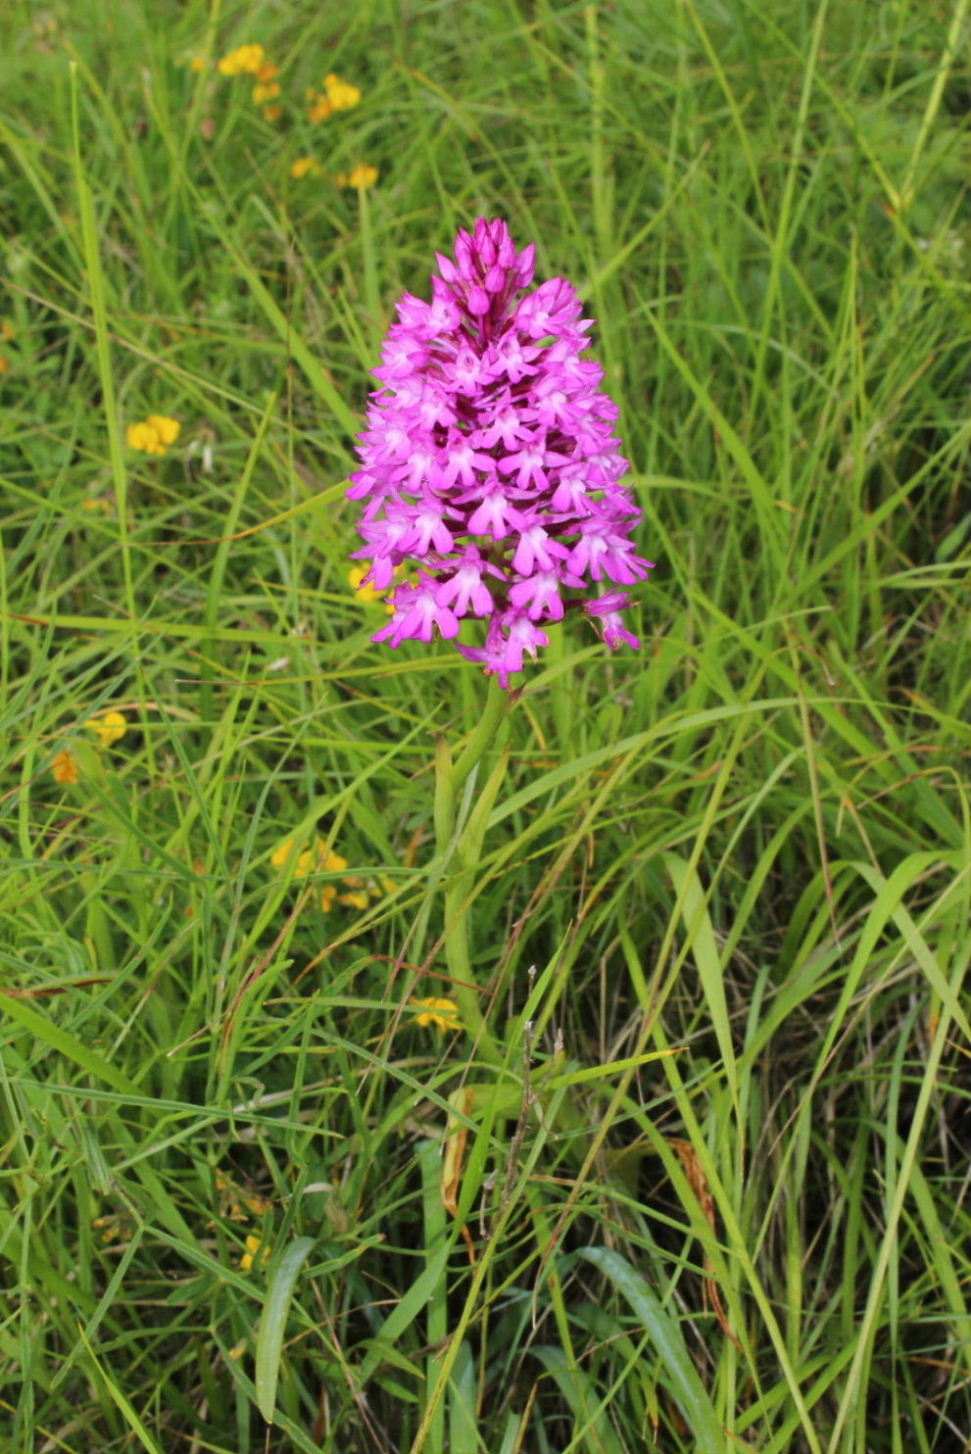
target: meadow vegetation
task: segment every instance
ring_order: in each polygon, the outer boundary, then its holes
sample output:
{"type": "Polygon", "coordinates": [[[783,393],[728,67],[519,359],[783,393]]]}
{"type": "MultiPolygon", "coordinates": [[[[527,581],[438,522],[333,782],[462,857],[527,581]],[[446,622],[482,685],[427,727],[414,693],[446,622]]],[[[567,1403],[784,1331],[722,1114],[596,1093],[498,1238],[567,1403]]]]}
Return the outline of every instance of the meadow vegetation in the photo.
{"type": "Polygon", "coordinates": [[[967,121],[969,0],[684,0],[269,3],[10,1],[0,19],[0,536],[0,1448],[12,1454],[756,1454],[959,1454],[971,1432],[969,602],[967,121]],[[354,588],[355,508],[344,495],[378,350],[402,290],[426,296],[434,256],[479,215],[505,217],[518,244],[537,243],[537,277],[571,277],[588,305],[644,517],[637,544],[659,567],[634,600],[642,651],[612,654],[575,622],[526,676],[510,718],[505,782],[484,762],[456,810],[482,840],[476,872],[435,844],[435,743],[460,751],[481,716],[487,683],[447,645],[372,645],[386,608],[354,588]],[[457,1018],[442,946],[444,895],[463,922],[500,1064],[487,1063],[457,1018]]]}

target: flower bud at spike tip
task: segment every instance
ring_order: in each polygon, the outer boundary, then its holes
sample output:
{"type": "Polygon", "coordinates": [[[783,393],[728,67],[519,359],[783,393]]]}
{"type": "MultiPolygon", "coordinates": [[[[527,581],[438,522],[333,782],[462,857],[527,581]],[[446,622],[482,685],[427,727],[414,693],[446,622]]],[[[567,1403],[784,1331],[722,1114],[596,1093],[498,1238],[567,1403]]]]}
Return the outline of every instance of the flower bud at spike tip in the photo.
{"type": "Polygon", "coordinates": [[[653,565],[637,554],[631,536],[642,515],[630,488],[620,483],[628,468],[613,428],[620,411],[599,387],[604,373],[598,364],[582,358],[591,324],[571,283],[554,277],[522,296],[533,280],[534,247],[517,251],[504,221],[479,219],[472,232],[459,231],[452,259],[439,254],[430,303],[405,293],[385,344],[364,432],[357,447],[362,466],[351,478],[349,497],[364,503],[358,528],[365,544],[354,556],[370,563],[365,579],[384,591],[399,566],[407,575],[390,594],[394,615],[373,641],[456,639],[465,616],[484,622],[484,645],[456,644],[459,651],[498,677],[501,687],[550,641],[544,626],[561,621],[568,609],[582,609],[611,649],[640,642],[621,622],[630,586],[646,578],[653,565]]]}

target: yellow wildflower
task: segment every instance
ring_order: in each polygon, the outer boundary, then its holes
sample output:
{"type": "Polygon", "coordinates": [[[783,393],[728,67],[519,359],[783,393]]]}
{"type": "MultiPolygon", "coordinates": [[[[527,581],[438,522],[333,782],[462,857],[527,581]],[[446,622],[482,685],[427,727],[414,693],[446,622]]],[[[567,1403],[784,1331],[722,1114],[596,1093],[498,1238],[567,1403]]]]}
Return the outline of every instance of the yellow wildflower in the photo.
{"type": "Polygon", "coordinates": [[[327,849],[325,841],[317,836],[313,846],[298,851],[295,839],[284,840],[271,855],[271,865],[278,869],[285,869],[297,853],[292,875],[296,879],[303,879],[317,873],[341,875],[340,884],[328,883],[321,887],[319,903],[324,914],[331,912],[335,903],[362,910],[367,908],[371,898],[377,891],[365,878],[357,874],[347,874],[348,862],[343,856],[327,849]]]}
{"type": "Polygon", "coordinates": [[[9,372],[10,366],[9,360],[4,356],[0,354],[0,375],[5,375],[9,372]]]}
{"type": "Polygon", "coordinates": [[[127,430],[126,439],[129,447],[150,454],[160,456],[164,455],[168,447],[176,441],[181,431],[181,422],[168,416],[150,415],[146,420],[130,424],[127,430]]]}
{"type": "Polygon", "coordinates": [[[281,88],[278,82],[273,81],[265,83],[260,82],[253,87],[252,93],[252,100],[254,104],[261,104],[273,100],[281,94],[281,88]]]}
{"type": "MultiPolygon", "coordinates": [[[[276,99],[281,93],[281,87],[276,78],[279,74],[279,67],[271,62],[263,62],[256,71],[257,83],[252,90],[252,100],[254,104],[260,105],[276,99]]],[[[265,119],[272,121],[278,119],[282,112],[282,107],[273,105],[266,107],[263,113],[265,119]]]]}
{"type": "MultiPolygon", "coordinates": [[[[381,590],[375,587],[373,583],[369,582],[365,585],[361,584],[367,572],[367,568],[353,567],[348,574],[348,581],[352,589],[363,604],[368,605],[383,604],[389,614],[393,613],[394,607],[387,597],[386,590],[381,590]]],[[[400,573],[401,567],[396,567],[394,573],[396,578],[400,573]]]]}
{"type": "Polygon", "coordinates": [[[3,320],[0,324],[0,339],[6,342],[12,341],[15,337],[15,330],[8,320],[3,320]]]}
{"type": "Polygon", "coordinates": [[[189,62],[190,71],[197,74],[205,70],[207,63],[206,58],[197,54],[191,58],[189,62]]]}
{"type": "MultiPolygon", "coordinates": [[[[293,878],[302,879],[315,872],[334,872],[338,873],[347,868],[347,860],[335,853],[328,852],[324,840],[318,837],[313,848],[307,848],[300,852],[293,874],[293,878]]],[[[271,856],[271,865],[276,868],[286,868],[295,849],[295,840],[291,838],[281,843],[271,856]]]]}
{"type": "Polygon", "coordinates": [[[325,120],[332,114],[333,109],[326,97],[316,93],[311,93],[310,102],[308,109],[308,120],[315,125],[325,120]]]}
{"type": "Polygon", "coordinates": [[[444,1032],[460,1030],[459,1009],[456,1003],[447,998],[430,997],[422,999],[413,999],[413,1005],[424,1007],[422,1013],[417,1015],[418,1026],[432,1026],[444,1032]]]}
{"type": "Polygon", "coordinates": [[[293,839],[285,840],[276,848],[271,856],[271,865],[276,868],[284,868],[287,863],[295,845],[293,839]]]}
{"type": "MultiPolygon", "coordinates": [[[[299,180],[309,175],[317,176],[321,174],[322,170],[321,164],[312,156],[297,157],[290,166],[290,174],[292,178],[299,180]]],[[[361,571],[362,577],[365,572],[361,571]]]]}
{"type": "Polygon", "coordinates": [[[123,737],[127,729],[127,721],[123,713],[112,710],[88,721],[87,726],[98,736],[102,748],[108,748],[123,737]]]}
{"type": "Polygon", "coordinates": [[[352,84],[342,80],[336,73],[330,73],[324,77],[323,83],[327,99],[333,111],[349,109],[357,105],[361,99],[361,90],[352,84]]]}
{"type": "Polygon", "coordinates": [[[151,454],[164,454],[165,450],[155,430],[143,421],[129,425],[127,430],[126,437],[127,444],[134,449],[151,454]]]}
{"type": "Polygon", "coordinates": [[[96,512],[107,514],[111,513],[111,502],[107,497],[101,496],[88,496],[81,503],[81,508],[86,511],[91,513],[96,512]]]}
{"type": "Polygon", "coordinates": [[[176,442],[181,431],[181,423],[176,419],[166,416],[153,415],[148,416],[145,422],[157,432],[163,446],[167,447],[176,442]]]}
{"type": "Polygon", "coordinates": [[[337,895],[338,901],[342,905],[359,909],[364,910],[368,907],[369,901],[369,895],[364,890],[356,890],[351,892],[337,895]]]}
{"type": "Polygon", "coordinates": [[[109,1244],[121,1236],[131,1237],[131,1226],[127,1218],[121,1214],[114,1213],[100,1216],[92,1220],[91,1227],[100,1233],[101,1241],[105,1244],[109,1244]]]}
{"type": "Polygon", "coordinates": [[[219,60],[217,67],[220,74],[226,76],[241,74],[258,74],[264,63],[265,55],[264,48],[258,44],[246,44],[235,49],[219,60]]]}
{"type": "Polygon", "coordinates": [[[76,761],[70,751],[63,748],[53,759],[52,770],[55,781],[59,783],[73,783],[79,780],[79,772],[76,761]]]}
{"type": "Polygon", "coordinates": [[[271,1204],[267,1198],[243,1189],[234,1184],[227,1175],[217,1168],[215,1175],[215,1182],[220,1202],[220,1208],[229,1219],[235,1221],[246,1221],[249,1215],[261,1216],[270,1210],[271,1204]]]}
{"type": "Polygon", "coordinates": [[[248,1234],[245,1239],[246,1251],[240,1256],[239,1265],[241,1270],[248,1271],[257,1259],[261,1262],[265,1262],[271,1255],[271,1248],[263,1245],[262,1240],[258,1235],[248,1234]]]}
{"type": "Polygon", "coordinates": [[[340,872],[348,866],[347,860],[340,855],[333,852],[325,852],[322,840],[318,839],[316,844],[317,866],[317,871],[330,872],[340,872]]]}
{"type": "Polygon", "coordinates": [[[348,173],[338,173],[335,179],[338,186],[356,189],[362,191],[369,189],[378,179],[380,170],[369,164],[359,163],[348,173]]]}

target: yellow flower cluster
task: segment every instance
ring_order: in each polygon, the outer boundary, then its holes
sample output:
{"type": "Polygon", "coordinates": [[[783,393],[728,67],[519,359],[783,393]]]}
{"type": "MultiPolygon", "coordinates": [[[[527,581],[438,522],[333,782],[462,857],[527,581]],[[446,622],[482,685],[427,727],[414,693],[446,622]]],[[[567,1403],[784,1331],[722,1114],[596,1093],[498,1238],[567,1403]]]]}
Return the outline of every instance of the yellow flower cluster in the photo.
{"type": "MultiPolygon", "coordinates": [[[[215,1184],[218,1195],[220,1215],[232,1222],[244,1223],[254,1217],[262,1217],[272,1209],[271,1201],[257,1192],[240,1187],[218,1168],[215,1172],[215,1184]]],[[[243,1271],[249,1271],[257,1262],[263,1263],[272,1255],[272,1247],[258,1234],[251,1232],[244,1236],[244,1250],[239,1257],[238,1266],[243,1271]]],[[[211,1229],[217,1227],[217,1223],[214,1219],[206,1225],[211,1229]]]]}
{"type": "Polygon", "coordinates": [[[86,725],[96,734],[102,747],[108,748],[123,737],[127,729],[127,720],[122,712],[115,710],[110,710],[88,721],[86,725]]]}
{"type": "Polygon", "coordinates": [[[128,426],[126,438],[129,447],[152,455],[163,456],[169,446],[175,443],[181,431],[181,425],[178,420],[166,416],[150,415],[143,421],[137,422],[128,426]]]}
{"type": "Polygon", "coordinates": [[[257,73],[257,82],[252,91],[252,100],[254,104],[263,104],[276,98],[281,94],[281,88],[279,83],[276,79],[279,73],[279,67],[269,62],[261,66],[257,73]]]}
{"type": "Polygon", "coordinates": [[[53,758],[52,771],[55,781],[59,783],[73,783],[78,781],[79,775],[79,770],[75,759],[69,750],[64,748],[53,758]]]}
{"type": "MultiPolygon", "coordinates": [[[[107,749],[124,736],[128,726],[125,714],[116,710],[108,710],[87,721],[85,725],[96,735],[102,748],[107,749]]],[[[62,784],[72,784],[78,782],[80,775],[79,761],[69,748],[64,747],[55,756],[51,764],[51,771],[55,781],[62,784]]]]}
{"type": "Polygon", "coordinates": [[[102,1243],[109,1244],[124,1235],[130,1236],[131,1228],[124,1216],[116,1213],[95,1217],[91,1223],[92,1228],[100,1233],[102,1243]]]}
{"type": "MultiPolygon", "coordinates": [[[[307,91],[305,97],[308,109],[308,118],[312,124],[322,122],[337,112],[351,109],[360,103],[362,95],[360,88],[332,72],[327,74],[322,81],[322,91],[312,86],[307,91]]],[[[329,179],[337,185],[363,191],[373,186],[379,178],[378,168],[360,161],[348,172],[331,175],[329,179]]],[[[325,175],[323,166],[313,154],[295,157],[290,166],[290,174],[293,179],[318,178],[325,175]]]]}
{"type": "Polygon", "coordinates": [[[449,998],[429,997],[420,999],[413,999],[412,1003],[422,1011],[417,1016],[417,1024],[422,1027],[431,1026],[443,1032],[461,1030],[462,1026],[459,1017],[459,1006],[449,998]]]}
{"type": "MultiPolygon", "coordinates": [[[[340,187],[353,188],[359,190],[368,190],[378,179],[380,170],[369,164],[359,163],[348,173],[338,173],[331,178],[340,187]]],[[[311,156],[303,156],[295,159],[291,165],[290,172],[293,179],[300,180],[308,176],[319,177],[324,175],[324,169],[318,160],[311,156]]]]}
{"type": "Polygon", "coordinates": [[[267,59],[264,47],[258,44],[247,44],[233,50],[219,60],[216,68],[222,76],[250,75],[257,79],[251,93],[253,104],[264,106],[263,115],[267,121],[277,121],[282,114],[282,106],[276,103],[282,91],[278,81],[279,67],[267,59]]]}
{"type": "Polygon", "coordinates": [[[337,111],[350,109],[360,103],[362,93],[359,88],[343,80],[335,73],[330,73],[323,78],[323,92],[311,87],[305,95],[308,106],[308,119],[313,123],[321,122],[337,111]]]}
{"type": "Polygon", "coordinates": [[[217,1168],[215,1172],[215,1185],[219,1196],[220,1208],[230,1221],[245,1222],[251,1216],[262,1216],[272,1208],[268,1199],[257,1193],[240,1188],[223,1172],[217,1168]]]}
{"type": "MultiPolygon", "coordinates": [[[[361,584],[367,572],[367,568],[359,567],[352,567],[348,574],[348,582],[360,601],[366,605],[383,605],[389,614],[393,614],[395,607],[388,599],[385,592],[378,589],[370,581],[365,585],[361,584]]],[[[400,574],[401,567],[396,567],[394,573],[396,577],[400,574]]]]}
{"type": "MultiPolygon", "coordinates": [[[[283,114],[278,99],[281,94],[278,66],[268,60],[263,45],[251,43],[232,49],[216,63],[219,74],[226,77],[244,75],[256,77],[251,95],[254,105],[262,106],[264,119],[275,121],[283,114]]],[[[324,77],[320,88],[310,87],[306,92],[307,114],[311,123],[320,123],[337,112],[351,109],[361,102],[362,93],[359,87],[332,72],[324,77]]],[[[336,178],[338,185],[353,187],[362,190],[373,185],[378,176],[377,169],[360,163],[350,174],[336,178]]],[[[319,174],[319,165],[311,158],[299,158],[292,164],[291,174],[296,178],[319,174]]],[[[189,63],[193,70],[203,70],[205,62],[202,57],[193,57],[189,63]]]]}
{"type": "MultiPolygon", "coordinates": [[[[323,871],[338,872],[347,867],[347,861],[340,856],[328,851],[323,840],[318,837],[313,847],[302,850],[299,854],[293,873],[293,878],[302,879],[314,872],[323,871]]],[[[271,857],[271,864],[276,868],[285,868],[293,855],[296,845],[294,839],[287,839],[277,847],[271,857]]]]}
{"type": "MultiPolygon", "coordinates": [[[[340,855],[328,850],[324,840],[317,837],[313,847],[299,851],[293,871],[294,879],[303,879],[314,873],[327,872],[341,875],[340,881],[347,892],[340,892],[336,884],[323,885],[320,902],[323,912],[330,912],[335,902],[345,906],[365,910],[373,898],[379,897],[381,890],[391,892],[395,882],[386,876],[379,876],[380,888],[360,875],[343,873],[348,866],[347,860],[340,855]]],[[[284,869],[288,866],[296,849],[295,839],[287,839],[279,845],[271,856],[271,863],[275,868],[284,869]]]]}
{"type": "Polygon", "coordinates": [[[307,176],[323,176],[323,166],[312,156],[303,156],[295,159],[291,165],[290,174],[295,180],[300,180],[307,176]]]}
{"type": "Polygon", "coordinates": [[[253,1266],[255,1261],[265,1262],[270,1256],[272,1249],[268,1246],[263,1245],[262,1240],[257,1234],[246,1234],[245,1241],[245,1250],[239,1260],[239,1269],[246,1272],[253,1266]]]}
{"type": "Polygon", "coordinates": [[[265,61],[265,52],[263,46],[258,44],[245,44],[231,51],[217,62],[217,71],[224,76],[232,76],[242,74],[256,75],[265,61]]]}
{"type": "Polygon", "coordinates": [[[338,173],[335,179],[336,183],[339,187],[351,188],[361,191],[367,190],[378,180],[379,172],[377,168],[372,165],[364,163],[357,163],[349,173],[338,173]]]}

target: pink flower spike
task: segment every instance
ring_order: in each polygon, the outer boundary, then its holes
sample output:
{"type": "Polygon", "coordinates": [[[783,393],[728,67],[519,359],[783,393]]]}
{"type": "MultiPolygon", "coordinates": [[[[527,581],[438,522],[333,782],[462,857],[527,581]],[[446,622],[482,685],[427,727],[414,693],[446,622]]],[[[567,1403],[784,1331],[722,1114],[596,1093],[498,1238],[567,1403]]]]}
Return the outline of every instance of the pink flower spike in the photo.
{"type": "Polygon", "coordinates": [[[459,623],[454,613],[446,606],[439,605],[432,590],[426,586],[416,588],[412,587],[398,588],[395,593],[395,613],[388,624],[372,636],[372,641],[379,642],[389,638],[393,647],[397,647],[404,639],[415,638],[427,643],[432,640],[433,630],[436,626],[443,637],[450,639],[458,635],[459,623]]]}
{"type": "Polygon", "coordinates": [[[482,664],[486,674],[497,675],[501,687],[508,688],[510,676],[522,670],[524,654],[535,659],[537,650],[549,644],[548,635],[525,617],[520,617],[514,612],[506,612],[501,619],[500,626],[491,626],[484,649],[460,645],[459,650],[469,659],[482,664]]]}
{"type": "Polygon", "coordinates": [[[630,603],[628,593],[615,591],[606,593],[601,597],[587,603],[584,608],[587,615],[599,620],[606,645],[612,650],[626,644],[636,649],[640,647],[640,639],[625,628],[620,614],[630,603]]]}
{"type": "Polygon", "coordinates": [[[520,490],[527,488],[532,481],[540,488],[547,488],[548,480],[543,468],[546,458],[543,442],[540,440],[526,445],[520,450],[499,460],[498,464],[500,471],[507,474],[517,471],[517,484],[520,490]]]}
{"type": "Polygon", "coordinates": [[[499,490],[495,490],[486,497],[468,520],[469,533],[489,536],[496,541],[500,541],[521,525],[522,517],[519,511],[514,508],[506,495],[499,490]]]}
{"type": "Polygon", "coordinates": [[[512,562],[513,568],[525,577],[531,574],[536,563],[542,571],[551,572],[555,570],[555,559],[565,559],[569,554],[568,549],[553,539],[541,525],[536,524],[527,528],[521,535],[512,562]]]}
{"type": "Polygon", "coordinates": [[[488,313],[491,306],[491,299],[485,289],[474,284],[468,288],[466,306],[471,314],[478,317],[488,313]]]}
{"type": "Polygon", "coordinates": [[[564,607],[559,591],[559,579],[554,571],[536,573],[514,584],[509,592],[509,600],[514,607],[526,612],[531,619],[537,620],[545,613],[550,620],[561,621],[564,614],[564,607]]]}
{"type": "Polygon", "coordinates": [[[483,566],[480,561],[470,558],[461,564],[451,578],[436,586],[436,600],[440,605],[451,606],[458,617],[463,617],[468,613],[470,604],[476,616],[488,616],[494,611],[494,603],[492,595],[482,580],[483,566]]]}
{"type": "Polygon", "coordinates": [[[535,661],[538,648],[550,645],[548,635],[526,616],[518,616],[508,613],[503,623],[507,631],[506,661],[510,663],[509,670],[521,671],[523,655],[527,654],[535,661]]]}
{"type": "Polygon", "coordinates": [[[519,289],[527,287],[532,280],[534,274],[535,256],[535,244],[529,243],[519,256],[518,263],[512,263],[506,265],[515,267],[516,279],[519,289]]]}
{"type": "Polygon", "coordinates": [[[500,407],[486,425],[473,432],[470,439],[478,448],[487,449],[494,447],[500,440],[507,451],[515,449],[516,444],[522,439],[531,437],[532,432],[529,425],[523,416],[523,411],[515,407],[511,401],[500,407]]]}
{"type": "Polygon", "coordinates": [[[452,486],[458,481],[466,488],[475,486],[482,473],[492,468],[494,463],[491,457],[483,453],[475,451],[465,435],[455,432],[454,441],[450,441],[447,460],[442,471],[442,486],[452,486]]]}
{"type": "MultiPolygon", "coordinates": [[[[570,516],[582,518],[591,514],[593,508],[589,498],[590,485],[581,472],[582,467],[574,466],[572,474],[568,469],[561,472],[557,486],[552,495],[551,503],[555,511],[564,513],[570,516]]],[[[593,488],[599,487],[594,483],[593,488]]]]}
{"type": "Polygon", "coordinates": [[[437,552],[448,552],[454,544],[453,536],[444,524],[439,512],[427,504],[415,516],[413,533],[408,539],[407,549],[409,553],[421,556],[427,555],[432,545],[437,552]]]}
{"type": "Polygon", "coordinates": [[[604,521],[583,522],[581,539],[570,554],[569,561],[571,569],[581,575],[588,570],[595,581],[601,580],[604,574],[620,584],[633,584],[646,577],[653,564],[635,555],[632,541],[604,527],[604,521]]]}
{"type": "Polygon", "coordinates": [[[518,383],[528,374],[534,371],[535,359],[543,352],[537,347],[524,347],[522,339],[511,331],[494,348],[494,366],[498,365],[499,372],[504,374],[514,383],[518,383]]]}
{"type": "Polygon", "coordinates": [[[410,638],[428,644],[436,634],[455,641],[461,618],[483,621],[482,644],[455,643],[458,650],[506,686],[548,642],[547,625],[563,620],[568,607],[582,607],[599,628],[608,648],[638,643],[621,618],[629,603],[626,592],[607,589],[590,600],[597,581],[630,586],[646,578],[651,564],[637,554],[632,534],[642,518],[632,490],[621,483],[628,467],[615,431],[619,410],[602,390],[601,366],[584,357],[590,325],[574,288],[564,277],[533,285],[534,247],[517,250],[504,220],[480,218],[456,237],[453,257],[438,255],[430,302],[405,294],[386,341],[358,450],[360,467],[351,478],[347,495],[360,503],[358,526],[364,545],[354,556],[368,562],[366,580],[387,591],[398,567],[410,567],[411,583],[393,587],[393,617],[373,638],[397,647],[410,638]]]}

